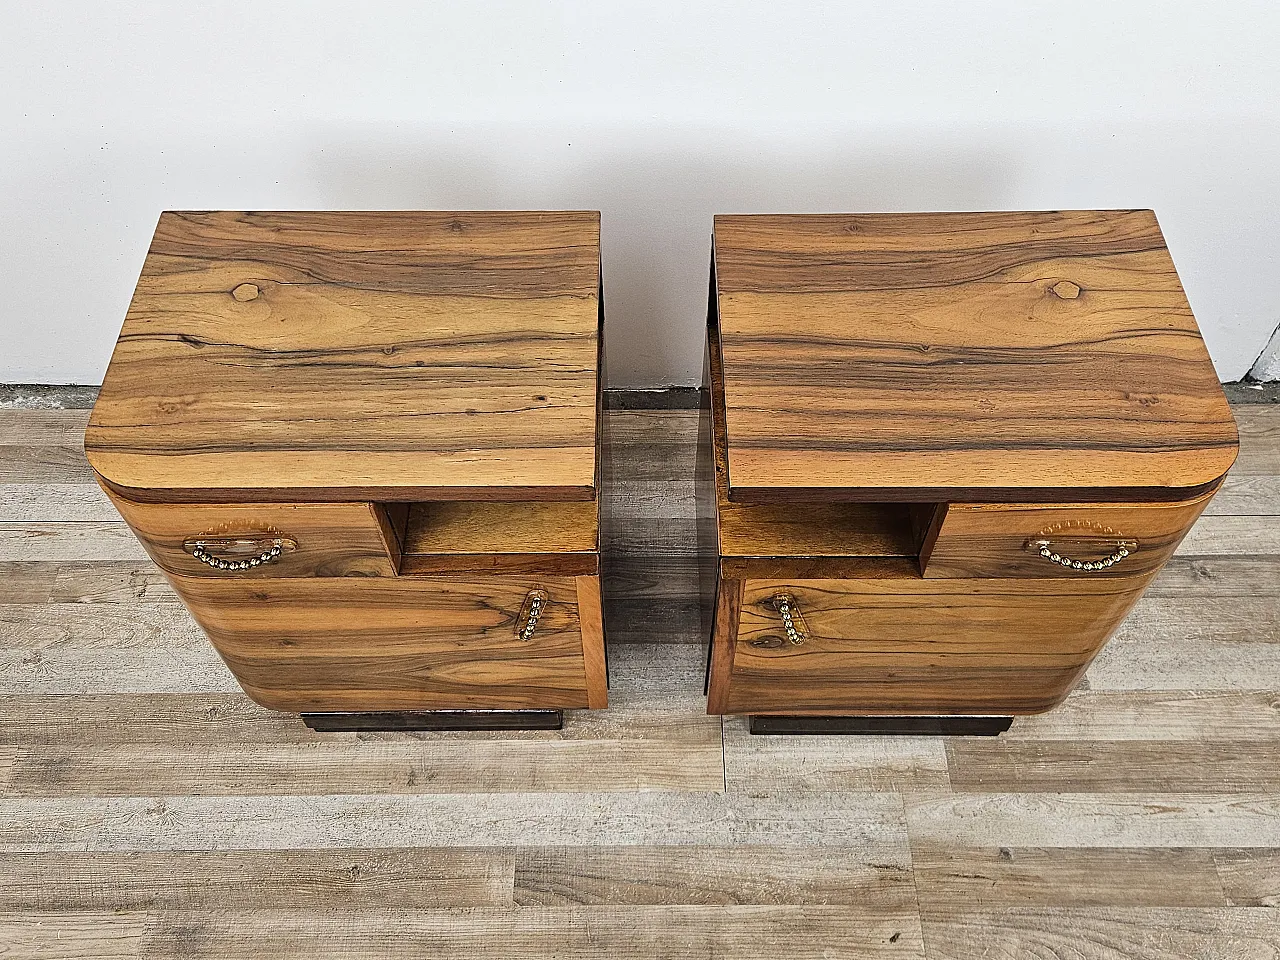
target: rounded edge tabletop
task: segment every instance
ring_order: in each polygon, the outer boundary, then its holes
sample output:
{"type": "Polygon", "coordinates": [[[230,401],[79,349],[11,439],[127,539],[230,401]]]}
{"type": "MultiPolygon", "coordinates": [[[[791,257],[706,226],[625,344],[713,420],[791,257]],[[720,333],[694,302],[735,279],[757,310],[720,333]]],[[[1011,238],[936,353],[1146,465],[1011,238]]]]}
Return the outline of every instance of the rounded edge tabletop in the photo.
{"type": "Polygon", "coordinates": [[[1150,210],[1057,212],[717,216],[715,221],[713,265],[723,381],[729,496],[736,500],[1057,498],[1070,491],[1154,499],[1216,483],[1233,464],[1239,443],[1235,424],[1156,220],[1150,210]]]}
{"type": "Polygon", "coordinates": [[[435,499],[590,500],[596,496],[601,297],[598,211],[464,212],[387,211],[383,212],[165,212],[161,217],[85,435],[85,455],[103,481],[126,494],[149,499],[435,499]]]}

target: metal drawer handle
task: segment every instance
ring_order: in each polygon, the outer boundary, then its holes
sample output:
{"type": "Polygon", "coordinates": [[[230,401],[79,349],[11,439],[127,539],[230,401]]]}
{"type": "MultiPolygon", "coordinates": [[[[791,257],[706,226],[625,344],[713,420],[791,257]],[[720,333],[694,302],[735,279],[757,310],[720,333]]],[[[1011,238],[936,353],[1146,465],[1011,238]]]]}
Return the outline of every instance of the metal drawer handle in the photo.
{"type": "Polygon", "coordinates": [[[795,598],[789,594],[779,593],[766,600],[762,601],[762,605],[777,612],[781,618],[784,632],[789,643],[796,646],[803,644],[807,636],[807,629],[795,598]]]}
{"type": "Polygon", "coordinates": [[[1119,563],[1137,549],[1137,543],[1129,541],[1120,543],[1111,554],[1099,560],[1083,561],[1063,555],[1053,549],[1052,542],[1043,540],[1031,541],[1030,547],[1037,550],[1040,557],[1054,564],[1076,570],[1095,571],[1111,567],[1119,563]]]}
{"type": "Polygon", "coordinates": [[[246,570],[277,561],[283,554],[296,549],[296,542],[285,537],[249,538],[210,537],[184,541],[183,547],[195,559],[215,569],[233,571],[246,570]]]}
{"type": "Polygon", "coordinates": [[[548,597],[544,590],[536,588],[529,592],[522,607],[520,614],[517,618],[516,629],[517,639],[527,642],[532,639],[540,618],[548,602],[548,597]]]}

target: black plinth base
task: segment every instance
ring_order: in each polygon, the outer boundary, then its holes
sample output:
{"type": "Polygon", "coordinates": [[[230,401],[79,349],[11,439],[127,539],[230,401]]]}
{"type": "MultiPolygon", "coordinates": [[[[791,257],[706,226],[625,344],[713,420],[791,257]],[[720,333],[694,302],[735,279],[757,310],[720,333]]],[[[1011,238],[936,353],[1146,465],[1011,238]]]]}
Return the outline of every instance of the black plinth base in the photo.
{"type": "Polygon", "coordinates": [[[556,710],[461,710],[455,711],[352,712],[306,713],[299,715],[307,727],[320,732],[393,731],[538,730],[561,730],[563,723],[563,713],[556,710]]]}
{"type": "Polygon", "coordinates": [[[751,735],[893,735],[942,736],[997,736],[1010,728],[1013,717],[909,716],[785,716],[753,715],[749,717],[751,735]]]}

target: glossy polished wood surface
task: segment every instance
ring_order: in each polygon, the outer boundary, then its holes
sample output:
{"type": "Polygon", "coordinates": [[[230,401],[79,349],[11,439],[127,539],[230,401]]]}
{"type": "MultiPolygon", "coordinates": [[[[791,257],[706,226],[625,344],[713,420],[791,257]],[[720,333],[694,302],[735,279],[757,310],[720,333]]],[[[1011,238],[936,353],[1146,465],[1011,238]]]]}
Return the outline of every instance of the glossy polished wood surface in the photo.
{"type": "Polygon", "coordinates": [[[597,504],[593,502],[552,503],[441,502],[413,505],[410,510],[404,553],[416,555],[567,553],[594,553],[598,550],[598,525],[597,504]]]}
{"type": "Polygon", "coordinates": [[[1042,712],[1061,702],[1136,601],[1151,577],[1074,583],[1015,580],[749,580],[742,584],[732,651],[713,658],[710,701],[728,713],[940,715],[1013,715],[1042,712]],[[781,618],[769,602],[780,593],[793,597],[807,633],[798,646],[785,640],[781,618]]]}
{"type": "Polygon", "coordinates": [[[246,692],[258,702],[273,709],[302,712],[455,709],[563,709],[605,705],[604,677],[594,666],[603,660],[598,591],[585,619],[579,614],[579,582],[573,577],[515,578],[412,577],[353,580],[224,580],[171,578],[174,586],[246,692]],[[518,619],[531,589],[544,590],[548,601],[533,637],[526,642],[517,636],[518,619]],[[590,645],[591,676],[585,666],[584,644],[590,645]]]}
{"type": "Polygon", "coordinates": [[[591,500],[596,486],[599,218],[596,212],[328,212],[282,213],[172,212],[162,215],[84,440],[88,460],[107,482],[136,500],[591,500]]]}
{"type": "Polygon", "coordinates": [[[185,576],[204,576],[213,578],[390,577],[397,573],[398,548],[394,535],[388,535],[377,516],[380,507],[367,503],[152,504],[131,502],[108,491],[115,506],[154,561],[165,571],[185,576]],[[184,545],[201,538],[240,538],[268,543],[275,537],[287,538],[295,547],[270,563],[244,570],[228,571],[214,569],[194,557],[184,545]]]}
{"type": "Polygon", "coordinates": [[[729,496],[732,500],[985,500],[1070,499],[1081,487],[1100,499],[1177,499],[1224,476],[1236,455],[1237,431],[1157,223],[1150,210],[1021,213],[723,216],[715,218],[715,298],[723,356],[729,496]]]}
{"type": "Polygon", "coordinates": [[[835,715],[1029,714],[1046,710],[1062,700],[1205,508],[1236,454],[1237,430],[1150,211],[1048,213],[717,217],[708,324],[708,367],[720,581],[709,662],[709,712],[835,715]],[[812,632],[798,644],[786,636],[776,605],[781,596],[792,597],[812,632]]]}
{"type": "Polygon", "coordinates": [[[1077,579],[1124,578],[1156,572],[1168,560],[1213,496],[1212,492],[1185,502],[1133,504],[950,504],[942,514],[935,539],[931,540],[921,564],[926,577],[1012,577],[1077,579]],[[1088,563],[1115,556],[1117,548],[1124,548],[1128,554],[1114,564],[1100,569],[1067,567],[1040,556],[1041,543],[1058,555],[1088,563]]]}

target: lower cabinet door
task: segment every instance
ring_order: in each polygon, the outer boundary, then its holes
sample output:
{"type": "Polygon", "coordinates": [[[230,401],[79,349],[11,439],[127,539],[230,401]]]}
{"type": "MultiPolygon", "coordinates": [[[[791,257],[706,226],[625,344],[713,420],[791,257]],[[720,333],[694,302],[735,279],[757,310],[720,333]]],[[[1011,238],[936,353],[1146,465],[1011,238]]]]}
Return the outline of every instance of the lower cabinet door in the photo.
{"type": "Polygon", "coordinates": [[[1012,715],[1042,712],[1061,702],[1136,601],[1151,577],[1089,581],[868,579],[864,580],[721,580],[709,679],[709,713],[844,715],[1012,715]]]}
{"type": "Polygon", "coordinates": [[[606,685],[599,581],[597,577],[495,578],[458,575],[453,577],[246,579],[216,579],[170,576],[173,584],[247,694],[260,704],[277,710],[304,712],[460,709],[556,709],[606,706],[606,685]]]}

